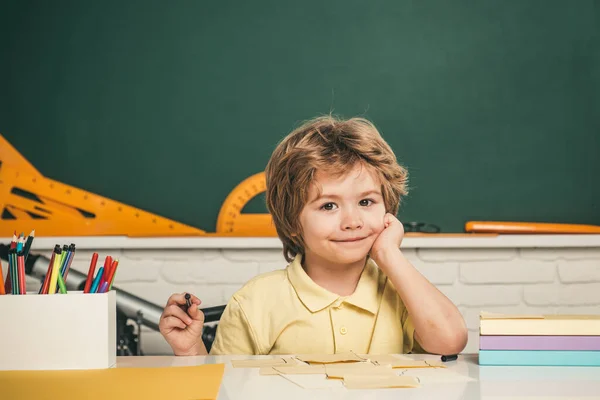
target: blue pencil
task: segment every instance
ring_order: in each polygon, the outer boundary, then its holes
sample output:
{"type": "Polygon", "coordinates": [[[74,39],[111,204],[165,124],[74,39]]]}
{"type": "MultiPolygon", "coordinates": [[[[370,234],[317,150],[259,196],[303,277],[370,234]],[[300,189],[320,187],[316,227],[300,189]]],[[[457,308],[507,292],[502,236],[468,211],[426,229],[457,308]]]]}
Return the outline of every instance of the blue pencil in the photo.
{"type": "Polygon", "coordinates": [[[61,269],[60,273],[64,280],[66,278],[65,274],[66,270],[73,253],[69,250],[67,250],[67,254],[64,261],[62,267],[61,265],[61,269]]]}
{"type": "Polygon", "coordinates": [[[99,284],[102,278],[104,267],[100,267],[94,280],[91,288],[90,293],[96,293],[99,284]]]}
{"type": "Polygon", "coordinates": [[[23,250],[24,242],[24,236],[23,231],[18,238],[17,243],[17,248],[16,246],[17,253],[21,252],[23,250]]]}

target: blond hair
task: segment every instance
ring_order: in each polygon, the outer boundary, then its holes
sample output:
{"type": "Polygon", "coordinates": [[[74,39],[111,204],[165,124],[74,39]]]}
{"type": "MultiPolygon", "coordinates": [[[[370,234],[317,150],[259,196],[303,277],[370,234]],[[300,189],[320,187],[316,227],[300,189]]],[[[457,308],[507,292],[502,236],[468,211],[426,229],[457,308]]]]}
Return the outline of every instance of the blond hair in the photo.
{"type": "Polygon", "coordinates": [[[266,167],[266,197],[267,207],[272,216],[278,234],[283,244],[283,253],[287,261],[291,262],[297,254],[304,254],[305,247],[299,217],[308,199],[309,188],[314,179],[317,170],[328,172],[336,176],[340,176],[347,172],[357,162],[365,165],[375,172],[381,183],[381,189],[386,211],[395,215],[397,213],[401,197],[407,194],[407,170],[399,165],[392,150],[371,122],[363,118],[342,119],[329,115],[308,121],[287,135],[276,147],[266,167]]]}

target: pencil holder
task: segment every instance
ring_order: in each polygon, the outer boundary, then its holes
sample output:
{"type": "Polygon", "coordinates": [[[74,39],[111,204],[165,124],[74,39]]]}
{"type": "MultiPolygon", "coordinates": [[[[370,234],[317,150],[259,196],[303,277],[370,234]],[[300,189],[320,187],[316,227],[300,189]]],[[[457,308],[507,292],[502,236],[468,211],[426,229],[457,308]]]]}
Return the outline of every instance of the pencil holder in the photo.
{"type": "Polygon", "coordinates": [[[74,291],[66,294],[40,295],[36,294],[0,296],[0,370],[51,370],[74,369],[103,369],[116,365],[116,295],[114,290],[106,293],[86,294],[80,291],[74,291]]]}

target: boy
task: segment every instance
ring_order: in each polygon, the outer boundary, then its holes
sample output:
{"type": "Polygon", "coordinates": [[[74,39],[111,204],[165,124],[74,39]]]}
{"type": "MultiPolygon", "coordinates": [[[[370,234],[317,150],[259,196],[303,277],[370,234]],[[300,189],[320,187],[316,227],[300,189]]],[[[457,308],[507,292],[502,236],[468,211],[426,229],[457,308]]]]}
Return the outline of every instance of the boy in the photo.
{"type": "MultiPolygon", "coordinates": [[[[399,249],[404,233],[402,224],[395,217],[401,196],[406,194],[407,172],[397,162],[394,153],[370,122],[361,118],[343,120],[328,116],[309,121],[291,133],[277,146],[266,168],[267,190],[267,206],[283,245],[284,255],[289,264],[286,269],[263,274],[252,279],[231,298],[221,318],[210,354],[329,354],[350,351],[361,354],[382,354],[420,352],[455,355],[464,349],[467,339],[465,323],[457,308],[413,267],[399,249]]],[[[174,294],[169,299],[160,321],[160,331],[177,355],[202,355],[207,353],[201,338],[204,315],[198,310],[199,298],[192,296],[192,306],[187,308],[183,294],[174,294]]]]}

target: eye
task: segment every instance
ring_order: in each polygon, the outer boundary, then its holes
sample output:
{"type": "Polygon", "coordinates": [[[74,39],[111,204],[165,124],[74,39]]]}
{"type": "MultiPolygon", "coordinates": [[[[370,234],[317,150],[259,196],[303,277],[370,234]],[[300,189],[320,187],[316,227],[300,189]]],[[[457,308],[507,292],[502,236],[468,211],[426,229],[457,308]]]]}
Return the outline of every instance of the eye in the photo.
{"type": "Polygon", "coordinates": [[[373,204],[374,202],[373,200],[369,199],[364,199],[359,202],[359,204],[362,206],[367,207],[373,204]]]}
{"type": "Polygon", "coordinates": [[[328,211],[329,211],[333,210],[337,208],[337,205],[334,203],[325,203],[322,207],[321,205],[321,209],[328,211]]]}

